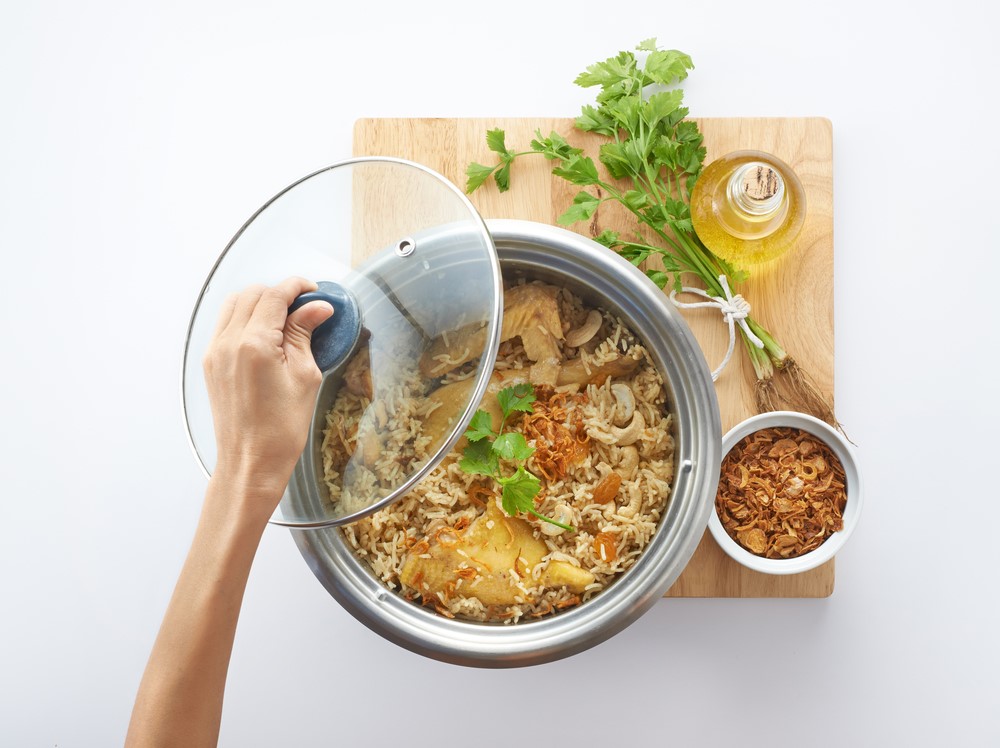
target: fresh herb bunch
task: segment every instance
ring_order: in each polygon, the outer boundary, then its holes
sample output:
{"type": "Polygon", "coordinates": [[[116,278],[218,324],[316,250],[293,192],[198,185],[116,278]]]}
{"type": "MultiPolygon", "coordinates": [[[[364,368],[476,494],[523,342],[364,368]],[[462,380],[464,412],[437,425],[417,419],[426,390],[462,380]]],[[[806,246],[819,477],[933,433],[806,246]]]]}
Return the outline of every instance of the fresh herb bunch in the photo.
{"type": "MultiPolygon", "coordinates": [[[[694,233],[690,210],[690,193],[703,167],[706,151],[697,122],[686,119],[690,111],[682,105],[684,92],[677,86],[694,66],[689,56],[676,50],[659,50],[654,39],[645,40],[636,49],[646,55],[642,67],[631,50],[588,67],[574,82],[583,87],[601,87],[594,105],[585,105],[575,123],[577,129],[605,136],[598,157],[611,179],[602,178],[594,161],[553,130],[547,138],[538,131],[527,152],[508,149],[503,129],[488,130],[486,144],[499,158],[493,167],[471,162],[466,171],[466,191],[472,193],[492,176],[501,193],[510,189],[511,167],[517,158],[538,154],[555,163],[552,174],[583,188],[558,220],[563,226],[591,219],[601,204],[610,201],[620,203],[639,223],[633,236],[626,237],[607,229],[594,239],[639,266],[656,257],[663,267],[646,267],[645,274],[662,289],[668,285],[680,291],[684,272],[697,276],[712,296],[725,297],[720,275],[735,283],[745,280],[749,274],[713,254],[694,233]]],[[[835,424],[832,408],[768,330],[749,317],[745,321],[764,347],[755,347],[741,327],[740,332],[757,377],[756,397],[760,410],[789,407],[813,413],[835,424]],[[774,374],[788,375],[780,392],[775,388],[774,374]]]]}
{"type": "Polygon", "coordinates": [[[501,487],[501,501],[504,512],[513,517],[519,512],[529,513],[545,521],[570,531],[574,528],[538,513],[534,507],[534,499],[540,491],[540,480],[525,469],[524,463],[535,451],[520,432],[504,432],[507,420],[515,412],[531,413],[536,399],[533,386],[529,383],[522,383],[504,389],[496,394],[502,413],[502,419],[498,432],[492,431],[492,420],[489,412],[477,410],[465,434],[469,442],[458,465],[466,473],[483,475],[493,478],[501,487]],[[512,475],[505,476],[501,469],[501,461],[515,463],[516,469],[512,475]]]}

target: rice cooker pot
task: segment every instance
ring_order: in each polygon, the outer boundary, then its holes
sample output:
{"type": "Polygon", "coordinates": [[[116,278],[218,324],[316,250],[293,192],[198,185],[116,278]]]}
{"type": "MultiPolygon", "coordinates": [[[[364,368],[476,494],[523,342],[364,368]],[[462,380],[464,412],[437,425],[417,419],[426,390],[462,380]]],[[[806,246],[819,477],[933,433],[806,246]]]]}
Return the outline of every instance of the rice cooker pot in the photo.
{"type": "MultiPolygon", "coordinates": [[[[704,358],[687,324],[663,293],[634,265],[590,239],[550,225],[516,220],[487,220],[504,276],[520,275],[565,286],[588,302],[616,312],[642,339],[668,387],[668,406],[674,414],[675,478],[669,504],[657,531],[637,563],[606,589],[585,603],[547,618],[510,624],[494,624],[448,619],[405,599],[385,586],[354,553],[338,528],[291,530],[304,559],[325,588],[348,612],[381,636],[405,648],[440,661],[479,667],[517,667],[552,661],[585,650],[624,629],[663,596],[683,570],[703,536],[714,501],[721,460],[721,425],[715,389],[704,358]]],[[[292,502],[318,501],[323,493],[318,469],[297,470],[288,488],[292,502]]],[[[306,456],[318,457],[323,417],[332,402],[335,388],[322,388],[306,456]]]]}

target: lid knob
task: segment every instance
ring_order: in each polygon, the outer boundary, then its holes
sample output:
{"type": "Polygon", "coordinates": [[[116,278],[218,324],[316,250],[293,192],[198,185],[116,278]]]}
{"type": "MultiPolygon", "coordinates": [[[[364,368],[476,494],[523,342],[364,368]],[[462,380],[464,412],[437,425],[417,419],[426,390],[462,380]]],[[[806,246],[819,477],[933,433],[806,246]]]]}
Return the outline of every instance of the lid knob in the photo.
{"type": "Polygon", "coordinates": [[[289,314],[308,303],[315,301],[329,302],[335,313],[312,332],[311,349],[315,360],[320,370],[325,373],[343,364],[354,353],[361,336],[361,316],[357,300],[351,292],[339,284],[326,281],[319,281],[317,290],[302,294],[295,299],[288,310],[289,314]]]}

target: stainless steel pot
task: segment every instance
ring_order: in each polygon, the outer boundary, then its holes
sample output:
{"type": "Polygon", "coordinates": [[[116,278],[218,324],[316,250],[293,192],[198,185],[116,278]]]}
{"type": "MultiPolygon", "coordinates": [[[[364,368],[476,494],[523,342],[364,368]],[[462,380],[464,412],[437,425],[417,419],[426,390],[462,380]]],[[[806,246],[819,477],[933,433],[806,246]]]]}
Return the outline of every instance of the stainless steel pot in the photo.
{"type": "MultiPolygon", "coordinates": [[[[689,328],[662,292],[630,263],[587,238],[556,227],[525,221],[497,220],[487,222],[504,274],[519,274],[568,287],[587,302],[616,312],[642,339],[664,378],[675,423],[675,478],[669,505],[656,534],[638,562],[605,590],[584,604],[544,619],[513,624],[489,624],[446,619],[386,588],[354,554],[337,528],[292,531],[304,559],[331,595],[361,622],[385,638],[415,652],[446,662],[479,667],[516,667],[552,661],[591,647],[624,629],[663,596],[685,567],[705,531],[717,486],[721,456],[721,426],[715,390],[704,359],[689,328]]],[[[288,489],[291,502],[308,503],[323,498],[316,466],[310,459],[318,449],[318,421],[305,456],[288,489]]],[[[316,410],[320,419],[332,400],[335,387],[324,387],[316,410]]]]}

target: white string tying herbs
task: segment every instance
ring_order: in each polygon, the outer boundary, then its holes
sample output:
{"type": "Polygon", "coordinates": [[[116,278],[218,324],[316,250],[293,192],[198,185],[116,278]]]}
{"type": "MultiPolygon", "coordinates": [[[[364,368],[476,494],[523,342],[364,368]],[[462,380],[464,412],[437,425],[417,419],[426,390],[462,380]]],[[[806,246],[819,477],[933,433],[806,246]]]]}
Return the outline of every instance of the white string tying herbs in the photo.
{"type": "Polygon", "coordinates": [[[678,290],[671,291],[669,298],[678,308],[717,308],[722,314],[729,327],[729,344],[723,361],[712,373],[712,380],[716,381],[729,362],[735,347],[736,335],[735,325],[739,324],[751,344],[760,349],[764,347],[764,343],[753,333],[746,322],[751,310],[750,304],[739,294],[732,294],[726,275],[720,275],[718,279],[726,297],[715,297],[710,295],[703,289],[683,286],[679,292],[700,296],[710,300],[703,302],[681,302],[676,299],[678,290]]]}

